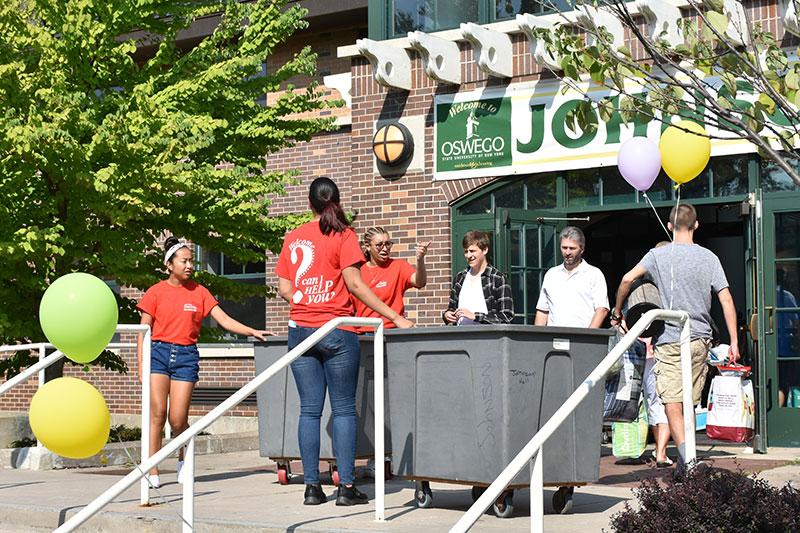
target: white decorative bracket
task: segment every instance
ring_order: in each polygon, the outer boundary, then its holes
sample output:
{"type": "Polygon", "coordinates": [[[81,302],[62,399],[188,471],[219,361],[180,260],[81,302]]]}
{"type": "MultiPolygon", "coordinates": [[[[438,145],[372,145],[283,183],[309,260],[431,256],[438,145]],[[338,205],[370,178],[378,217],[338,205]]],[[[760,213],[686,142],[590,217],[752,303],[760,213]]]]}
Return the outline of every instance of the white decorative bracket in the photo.
{"type": "Polygon", "coordinates": [[[673,4],[664,0],[639,0],[637,4],[639,11],[643,16],[647,22],[651,38],[654,42],[663,41],[667,42],[670,47],[674,47],[684,43],[684,38],[677,22],[682,19],[680,9],[673,4]]]}
{"type": "Polygon", "coordinates": [[[356,44],[359,53],[369,60],[373,68],[373,76],[377,83],[387,87],[396,88],[410,91],[412,87],[411,76],[411,65],[410,58],[405,49],[388,44],[367,39],[357,39],[356,44]]]}
{"type": "Polygon", "coordinates": [[[481,70],[494,77],[509,78],[513,76],[513,51],[511,39],[507,34],[487,29],[474,23],[462,23],[460,27],[463,37],[472,44],[475,56],[475,61],[481,70]]]}
{"type": "Polygon", "coordinates": [[[458,45],[454,42],[430,35],[420,31],[408,32],[408,38],[411,45],[421,56],[426,74],[436,81],[458,85],[461,85],[461,70],[460,51],[458,45]]]}
{"type": "Polygon", "coordinates": [[[323,77],[323,83],[326,87],[334,89],[338,91],[347,108],[352,110],[352,96],[351,92],[352,84],[352,77],[350,72],[340,73],[341,74],[328,75],[323,77]]]}
{"type": "MultiPolygon", "coordinates": [[[[595,30],[602,27],[612,35],[613,41],[611,45],[614,53],[618,54],[617,50],[624,45],[624,29],[620,20],[606,9],[601,8],[599,9],[587,4],[583,4],[577,8],[575,12],[579,23],[585,27],[595,30]]],[[[591,45],[598,41],[594,35],[587,34],[587,43],[591,45]]]]}
{"type": "Polygon", "coordinates": [[[800,36],[800,22],[797,11],[796,0],[783,0],[780,2],[781,12],[781,16],[785,30],[790,33],[796,36],[800,36]]]}
{"type": "Polygon", "coordinates": [[[736,45],[749,45],[751,41],[750,33],[747,24],[747,20],[743,5],[737,0],[724,0],[723,5],[723,13],[728,16],[729,20],[725,35],[736,45]]]}
{"type": "Polygon", "coordinates": [[[555,25],[534,15],[525,13],[516,15],[516,20],[520,28],[525,34],[530,42],[531,53],[536,63],[554,71],[561,71],[561,57],[557,54],[555,55],[547,49],[546,42],[534,34],[536,29],[545,29],[551,31],[554,29],[555,25]]]}

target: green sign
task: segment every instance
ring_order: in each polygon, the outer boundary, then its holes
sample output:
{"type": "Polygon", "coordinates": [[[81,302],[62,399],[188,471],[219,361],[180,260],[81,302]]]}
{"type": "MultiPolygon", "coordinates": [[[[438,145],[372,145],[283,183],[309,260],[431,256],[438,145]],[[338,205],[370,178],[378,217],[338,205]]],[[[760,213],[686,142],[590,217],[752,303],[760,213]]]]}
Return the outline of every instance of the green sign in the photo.
{"type": "MultiPolygon", "coordinates": [[[[659,120],[629,124],[623,122],[617,109],[613,112],[610,120],[604,121],[596,117],[597,127],[587,131],[574,131],[568,124],[569,113],[584,100],[584,94],[555,82],[541,81],[534,84],[522,84],[435,96],[435,115],[434,150],[435,179],[453,179],[525,174],[616,165],[619,146],[634,136],[647,137],[657,143],[665,125],[659,120]]],[[[719,129],[704,119],[705,107],[688,111],[684,117],[703,124],[711,136],[712,156],[754,152],[756,147],[734,133],[719,129]]],[[[736,109],[747,110],[755,99],[752,87],[741,84],[735,101],[736,109]]],[[[586,83],[582,91],[594,99],[609,97],[615,106],[618,97],[605,87],[586,83]]],[[[776,114],[772,119],[775,127],[792,127],[785,116],[776,114]]],[[[720,94],[725,90],[720,84],[720,94]]]]}
{"type": "Polygon", "coordinates": [[[436,109],[437,123],[437,150],[436,167],[438,172],[459,171],[473,169],[503,167],[511,164],[511,102],[509,97],[451,103],[438,104],[436,109]]]}

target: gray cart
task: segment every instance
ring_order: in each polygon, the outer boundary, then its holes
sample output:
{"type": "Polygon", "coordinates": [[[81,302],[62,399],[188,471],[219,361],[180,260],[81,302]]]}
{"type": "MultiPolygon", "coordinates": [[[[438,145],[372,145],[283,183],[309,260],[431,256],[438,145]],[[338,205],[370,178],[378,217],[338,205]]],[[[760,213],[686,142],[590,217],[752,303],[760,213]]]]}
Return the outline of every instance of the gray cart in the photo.
{"type": "MultiPolygon", "coordinates": [[[[419,507],[431,507],[433,496],[428,482],[433,481],[472,485],[475,500],[607,354],[610,330],[512,325],[470,326],[423,328],[387,331],[388,386],[393,447],[392,474],[417,481],[416,501],[419,507]]],[[[561,487],[552,500],[557,511],[570,510],[573,487],[596,481],[599,476],[604,384],[599,382],[589,395],[543,447],[545,484],[561,487]]],[[[495,505],[494,511],[499,517],[511,516],[513,489],[529,486],[530,474],[527,467],[512,482],[509,489],[495,505]]]]}
{"type": "MultiPolygon", "coordinates": [[[[259,427],[260,455],[275,460],[278,466],[278,476],[280,484],[288,484],[292,476],[290,461],[300,459],[298,432],[300,402],[291,368],[286,368],[274,376],[257,390],[258,422],[259,427]]],[[[356,397],[357,423],[357,442],[356,457],[361,458],[374,457],[374,436],[373,337],[360,337],[361,357],[356,397]]],[[[256,372],[260,373],[288,352],[286,336],[276,336],[254,344],[254,352],[256,372]]],[[[332,418],[327,395],[321,421],[320,459],[328,463],[332,481],[337,486],[339,481],[332,441],[332,418]]],[[[391,452],[391,442],[388,427],[388,416],[385,421],[387,427],[386,436],[386,456],[391,452]]],[[[384,466],[388,471],[388,463],[384,466]]]]}

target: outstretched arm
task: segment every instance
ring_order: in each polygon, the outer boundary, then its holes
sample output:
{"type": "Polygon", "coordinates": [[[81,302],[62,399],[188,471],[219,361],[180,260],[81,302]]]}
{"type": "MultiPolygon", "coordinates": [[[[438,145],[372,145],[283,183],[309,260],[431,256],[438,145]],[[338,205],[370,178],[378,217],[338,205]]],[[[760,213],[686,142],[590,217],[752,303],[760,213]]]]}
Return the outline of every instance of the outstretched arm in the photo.
{"type": "Polygon", "coordinates": [[[221,309],[220,305],[216,305],[210,312],[211,317],[223,328],[233,333],[248,336],[253,336],[261,340],[265,340],[266,336],[273,334],[265,330],[257,330],[241,323],[231,317],[221,309]]]}

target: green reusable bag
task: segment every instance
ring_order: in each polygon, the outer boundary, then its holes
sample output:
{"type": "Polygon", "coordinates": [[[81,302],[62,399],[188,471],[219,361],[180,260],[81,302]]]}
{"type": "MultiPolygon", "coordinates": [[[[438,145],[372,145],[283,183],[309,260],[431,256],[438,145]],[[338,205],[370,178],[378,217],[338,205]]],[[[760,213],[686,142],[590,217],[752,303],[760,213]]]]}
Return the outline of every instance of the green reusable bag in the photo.
{"type": "Polygon", "coordinates": [[[648,430],[648,420],[644,402],[640,400],[639,407],[639,413],[637,419],[631,422],[612,422],[612,431],[613,455],[618,458],[638,458],[643,454],[646,447],[648,430]]]}

